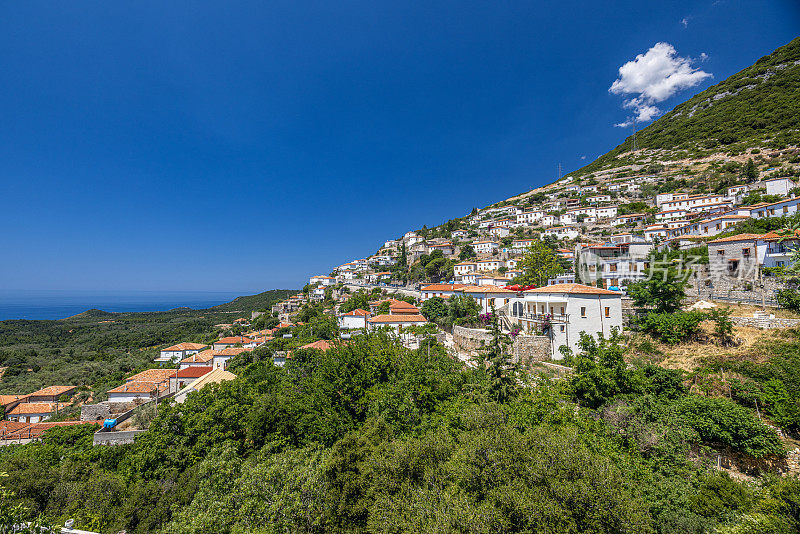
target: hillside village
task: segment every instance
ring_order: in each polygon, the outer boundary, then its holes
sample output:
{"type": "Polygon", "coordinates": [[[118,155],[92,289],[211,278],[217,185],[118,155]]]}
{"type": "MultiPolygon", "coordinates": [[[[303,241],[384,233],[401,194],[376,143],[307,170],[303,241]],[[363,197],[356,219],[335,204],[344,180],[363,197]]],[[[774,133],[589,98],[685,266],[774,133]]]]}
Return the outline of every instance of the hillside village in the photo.
{"type": "Polygon", "coordinates": [[[136,373],[105,393],[102,403],[82,403],[81,416],[73,421],[49,422],[68,404],[75,387],[55,385],[30,394],[6,395],[1,398],[7,421],[0,428],[0,440],[31,440],[51,426],[108,421],[106,431],[118,428],[145,404],[173,397],[180,399],[207,384],[235,378],[226,368],[233,358],[261,347],[268,348],[275,364],[282,365],[294,350],[325,350],[364,331],[386,330],[413,349],[428,335],[436,335],[455,356],[468,364],[485,339],[478,316],[497,312],[503,332],[515,334],[514,356],[522,361],[562,359],[562,345],[577,352],[581,331],[596,336],[625,328],[633,312],[627,285],[646,279],[663,254],[685,250],[696,256],[686,266],[688,304],[698,300],[775,306],[786,279],[776,275],[789,264],[797,241],[778,233],[798,211],[799,149],[779,150],[752,149],[744,163],[732,163],[723,156],[702,165],[703,177],[719,168],[728,174],[712,192],[698,192],[697,171],[679,164],[628,166],[582,176],[568,175],[561,180],[430,229],[424,228],[384,242],[372,256],[343,263],[326,275],[313,275],[304,290],[262,312],[217,326],[218,339],[210,344],[183,342],[162,349],[155,363],[159,368],[136,373]],[[538,287],[524,284],[521,263],[533,244],[543,242],[558,260],[561,272],[538,287]],[[430,299],[469,299],[475,303],[470,318],[462,317],[459,325],[438,323],[424,304],[430,299]],[[308,328],[301,315],[335,321],[335,330],[297,335],[297,328],[308,328]]]}

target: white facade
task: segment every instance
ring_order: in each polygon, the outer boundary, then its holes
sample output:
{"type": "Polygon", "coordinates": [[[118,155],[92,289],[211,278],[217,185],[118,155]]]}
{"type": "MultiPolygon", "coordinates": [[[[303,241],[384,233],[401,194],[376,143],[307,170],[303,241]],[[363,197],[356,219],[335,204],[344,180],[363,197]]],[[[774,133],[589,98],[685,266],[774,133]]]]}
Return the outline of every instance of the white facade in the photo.
{"type": "Polygon", "coordinates": [[[473,249],[476,253],[483,254],[488,254],[498,249],[500,243],[493,241],[478,241],[471,244],[473,249]]]}
{"type": "Polygon", "coordinates": [[[771,195],[775,195],[788,196],[790,190],[797,186],[795,182],[788,178],[774,178],[766,181],[766,194],[771,195]]]}
{"type": "Polygon", "coordinates": [[[579,343],[581,331],[596,338],[599,332],[607,337],[611,335],[613,327],[622,330],[622,293],[574,284],[557,284],[525,292],[522,298],[515,297],[510,300],[509,310],[511,321],[520,324],[526,334],[540,330],[547,315],[551,316],[549,330],[546,334],[551,337],[554,360],[563,358],[558,349],[562,345],[568,346],[575,354],[580,352],[579,343]]]}

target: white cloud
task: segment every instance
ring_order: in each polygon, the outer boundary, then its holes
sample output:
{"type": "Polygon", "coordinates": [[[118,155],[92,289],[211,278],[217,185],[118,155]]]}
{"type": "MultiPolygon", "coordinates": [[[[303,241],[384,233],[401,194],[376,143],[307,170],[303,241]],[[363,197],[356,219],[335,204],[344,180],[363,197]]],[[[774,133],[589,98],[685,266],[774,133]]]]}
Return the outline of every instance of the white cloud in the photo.
{"type": "Polygon", "coordinates": [[[690,17],[685,17],[679,22],[684,26],[682,27],[687,28],[690,20],[690,17]]]}
{"type": "MultiPolygon", "coordinates": [[[[673,46],[668,43],[660,42],[651,47],[646,53],[637,55],[635,59],[627,62],[619,68],[619,76],[609,88],[609,92],[620,95],[636,95],[624,101],[623,107],[634,110],[636,122],[651,120],[660,114],[659,108],[654,105],[675,95],[678,91],[695,86],[713,75],[693,67],[693,62],[691,58],[679,56],[673,46]]],[[[632,125],[633,116],[625,122],[616,125],[622,127],[632,125]]],[[[701,59],[706,59],[706,55],[701,53],[701,59]]]]}
{"type": "Polygon", "coordinates": [[[584,155],[580,156],[581,161],[582,160],[585,160],[586,159],[586,155],[584,155]]]}

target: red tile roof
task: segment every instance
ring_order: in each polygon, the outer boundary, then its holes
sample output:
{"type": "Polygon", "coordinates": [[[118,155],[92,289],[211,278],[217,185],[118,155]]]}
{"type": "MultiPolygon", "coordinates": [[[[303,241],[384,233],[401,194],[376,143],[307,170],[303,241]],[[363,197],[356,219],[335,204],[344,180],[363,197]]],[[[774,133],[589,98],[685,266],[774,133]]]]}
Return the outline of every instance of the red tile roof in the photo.
{"type": "Polygon", "coordinates": [[[600,288],[574,283],[566,283],[562,284],[556,284],[533,289],[525,291],[525,293],[555,293],[578,294],[587,294],[610,295],[621,296],[621,292],[612,291],[600,288]]]}
{"type": "Polygon", "coordinates": [[[300,347],[302,349],[312,349],[319,350],[324,352],[328,350],[334,346],[332,342],[325,340],[319,340],[312,343],[307,344],[300,347]]]}
{"type": "Polygon", "coordinates": [[[187,342],[183,342],[166,348],[161,351],[177,351],[196,350],[200,350],[205,349],[208,345],[203,344],[187,342]]]}
{"type": "Polygon", "coordinates": [[[177,369],[175,376],[177,378],[197,378],[204,375],[213,370],[211,366],[193,366],[178,370],[177,369]]]}
{"type": "Polygon", "coordinates": [[[398,314],[396,315],[380,315],[373,317],[368,320],[371,323],[424,323],[428,321],[421,315],[410,315],[398,314]]]}
{"type": "Polygon", "coordinates": [[[454,291],[463,287],[464,287],[464,284],[432,284],[421,287],[421,291],[454,291]]]}
{"type": "Polygon", "coordinates": [[[371,314],[369,312],[362,309],[356,309],[349,312],[341,314],[341,315],[346,316],[367,316],[371,314]]]}
{"type": "Polygon", "coordinates": [[[228,337],[224,337],[214,342],[216,343],[223,344],[244,344],[251,343],[254,341],[248,337],[242,336],[232,336],[228,337]]]}
{"type": "Polygon", "coordinates": [[[30,396],[59,396],[72,391],[75,389],[75,386],[48,386],[30,394],[30,396]]]}
{"type": "Polygon", "coordinates": [[[763,234],[744,233],[736,235],[713,240],[707,243],[711,244],[742,241],[747,241],[761,239],[763,234]]]}
{"type": "Polygon", "coordinates": [[[51,403],[46,402],[42,403],[20,403],[8,412],[9,416],[36,414],[48,414],[56,411],[59,403],[51,403]]]}

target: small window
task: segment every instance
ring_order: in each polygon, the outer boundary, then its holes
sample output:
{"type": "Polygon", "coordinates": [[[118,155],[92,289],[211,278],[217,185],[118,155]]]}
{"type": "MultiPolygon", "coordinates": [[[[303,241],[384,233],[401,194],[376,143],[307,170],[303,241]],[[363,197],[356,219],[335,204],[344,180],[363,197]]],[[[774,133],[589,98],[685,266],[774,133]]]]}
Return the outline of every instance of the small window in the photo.
{"type": "Polygon", "coordinates": [[[560,325],[560,330],[561,332],[565,332],[565,325],[560,325]]]}
{"type": "Polygon", "coordinates": [[[720,250],[722,249],[718,250],[717,251],[717,255],[722,256],[726,255],[725,254],[725,250],[720,250]]]}
{"type": "Polygon", "coordinates": [[[610,307],[605,307],[605,316],[606,318],[610,317],[610,307]]]}
{"type": "Polygon", "coordinates": [[[584,318],[586,317],[586,307],[581,307],[581,317],[584,318]]]}
{"type": "Polygon", "coordinates": [[[743,257],[749,257],[750,255],[750,248],[744,248],[743,247],[742,252],[743,257]]]}

